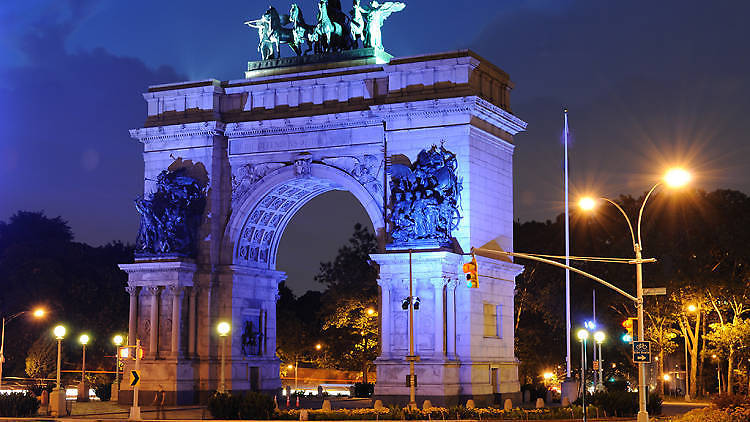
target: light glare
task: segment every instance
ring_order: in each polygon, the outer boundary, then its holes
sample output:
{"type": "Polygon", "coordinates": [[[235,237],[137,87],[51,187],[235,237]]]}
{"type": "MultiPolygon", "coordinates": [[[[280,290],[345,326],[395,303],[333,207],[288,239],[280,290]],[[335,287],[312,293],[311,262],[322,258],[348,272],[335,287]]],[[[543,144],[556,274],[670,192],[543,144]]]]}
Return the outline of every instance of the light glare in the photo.
{"type": "Polygon", "coordinates": [[[113,339],[114,344],[118,346],[122,345],[124,341],[124,339],[122,335],[115,335],[113,339]]]}
{"type": "Polygon", "coordinates": [[[583,329],[582,329],[577,332],[577,336],[579,340],[583,341],[587,340],[589,336],[589,332],[587,330],[583,329]]]}
{"type": "Polygon", "coordinates": [[[681,168],[673,168],[668,170],[664,177],[664,180],[668,186],[675,188],[684,186],[690,182],[691,178],[691,174],[685,170],[681,168]]]}
{"type": "Polygon", "coordinates": [[[230,332],[231,328],[230,324],[227,322],[220,322],[217,327],[218,332],[220,336],[225,336],[230,332]]]}
{"type": "Polygon", "coordinates": [[[43,308],[39,308],[35,310],[34,309],[33,315],[34,317],[39,318],[44,317],[46,312],[45,311],[43,308]]]}
{"type": "Polygon", "coordinates": [[[61,339],[65,336],[66,332],[65,326],[59,325],[55,327],[53,331],[54,334],[57,339],[61,339]]]}
{"type": "Polygon", "coordinates": [[[598,332],[594,333],[594,338],[597,343],[601,343],[604,341],[605,337],[605,333],[601,331],[596,331],[598,332]]]}
{"type": "Polygon", "coordinates": [[[582,210],[587,211],[593,210],[596,206],[596,202],[594,198],[590,197],[584,197],[579,200],[579,206],[582,210]]]}
{"type": "Polygon", "coordinates": [[[86,345],[88,343],[90,338],[89,337],[87,334],[83,334],[79,337],[79,341],[82,345],[86,345]]]}

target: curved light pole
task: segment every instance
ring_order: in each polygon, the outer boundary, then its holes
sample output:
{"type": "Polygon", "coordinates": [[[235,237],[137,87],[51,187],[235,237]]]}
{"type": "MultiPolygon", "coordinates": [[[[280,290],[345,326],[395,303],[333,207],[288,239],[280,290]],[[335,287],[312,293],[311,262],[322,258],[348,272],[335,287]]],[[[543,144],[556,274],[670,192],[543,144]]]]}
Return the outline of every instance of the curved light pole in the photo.
{"type": "MultiPolygon", "coordinates": [[[[669,170],[664,177],[663,181],[658,182],[649,190],[644,199],[639,210],[637,224],[635,232],[629,217],[619,204],[612,200],[602,197],[601,199],[613,205],[623,216],[627,222],[633,244],[633,248],[635,253],[635,260],[631,261],[636,267],[636,301],[638,321],[638,341],[644,341],[644,322],[642,268],[643,262],[652,262],[654,261],[642,259],[642,246],[641,227],[643,211],[648,200],[655,190],[664,183],[672,187],[679,187],[683,186],[689,182],[691,177],[689,173],[682,169],[675,168],[669,170]]],[[[646,408],[646,397],[645,366],[644,362],[638,364],[639,372],[639,411],[637,417],[637,422],[648,422],[648,414],[646,408]]],[[[595,206],[596,202],[591,198],[584,198],[579,203],[580,207],[585,210],[590,210],[595,206]]]]}
{"type": "MultiPolygon", "coordinates": [[[[4,346],[5,328],[5,324],[20,316],[32,311],[26,310],[17,313],[7,318],[3,317],[2,320],[2,325],[0,337],[0,392],[2,389],[2,378],[4,358],[4,346]]],[[[43,308],[38,308],[33,311],[32,315],[36,318],[40,318],[45,316],[46,312],[43,308]]]]}
{"type": "Polygon", "coordinates": [[[225,351],[226,347],[226,338],[231,330],[231,325],[227,322],[223,321],[218,324],[217,329],[218,333],[222,340],[221,343],[221,361],[220,376],[219,393],[225,393],[225,361],[226,355],[225,351]]]}

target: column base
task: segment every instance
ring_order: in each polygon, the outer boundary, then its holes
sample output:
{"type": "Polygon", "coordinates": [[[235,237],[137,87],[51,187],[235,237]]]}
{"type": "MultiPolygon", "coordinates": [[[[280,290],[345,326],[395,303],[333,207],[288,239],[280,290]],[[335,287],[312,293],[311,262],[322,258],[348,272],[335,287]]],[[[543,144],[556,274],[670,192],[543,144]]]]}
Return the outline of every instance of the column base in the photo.
{"type": "Polygon", "coordinates": [[[578,398],[578,382],[572,378],[568,378],[561,383],[561,400],[566,397],[571,404],[578,398]]]}

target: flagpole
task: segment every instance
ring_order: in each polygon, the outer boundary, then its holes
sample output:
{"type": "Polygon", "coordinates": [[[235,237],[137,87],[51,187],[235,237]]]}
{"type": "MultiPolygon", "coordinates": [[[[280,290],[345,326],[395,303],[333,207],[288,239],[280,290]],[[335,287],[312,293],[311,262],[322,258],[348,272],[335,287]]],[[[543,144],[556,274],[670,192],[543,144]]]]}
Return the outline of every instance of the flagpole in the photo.
{"type": "MultiPolygon", "coordinates": [[[[569,169],[568,164],[568,111],[566,107],[564,110],[564,190],[565,196],[564,200],[565,206],[565,265],[569,266],[570,247],[569,228],[569,184],[568,173],[569,169]]],[[[565,294],[566,324],[566,379],[571,379],[571,326],[570,303],[570,271],[566,267],[565,272],[565,294]]]]}

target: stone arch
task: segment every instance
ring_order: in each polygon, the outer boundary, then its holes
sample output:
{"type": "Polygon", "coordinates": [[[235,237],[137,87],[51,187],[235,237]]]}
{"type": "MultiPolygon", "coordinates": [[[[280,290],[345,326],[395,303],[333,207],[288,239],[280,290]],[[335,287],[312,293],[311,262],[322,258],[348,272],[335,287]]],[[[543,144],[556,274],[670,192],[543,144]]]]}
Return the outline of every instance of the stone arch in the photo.
{"type": "Polygon", "coordinates": [[[363,206],[371,221],[376,234],[382,241],[385,231],[385,222],[382,198],[376,198],[356,179],[340,169],[325,164],[311,163],[309,174],[299,175],[293,166],[285,166],[270,173],[260,179],[249,193],[240,198],[232,212],[225,236],[223,254],[231,264],[262,269],[275,270],[276,256],[281,238],[286,227],[296,213],[308,202],[319,195],[334,190],[349,191],[363,206]]]}

